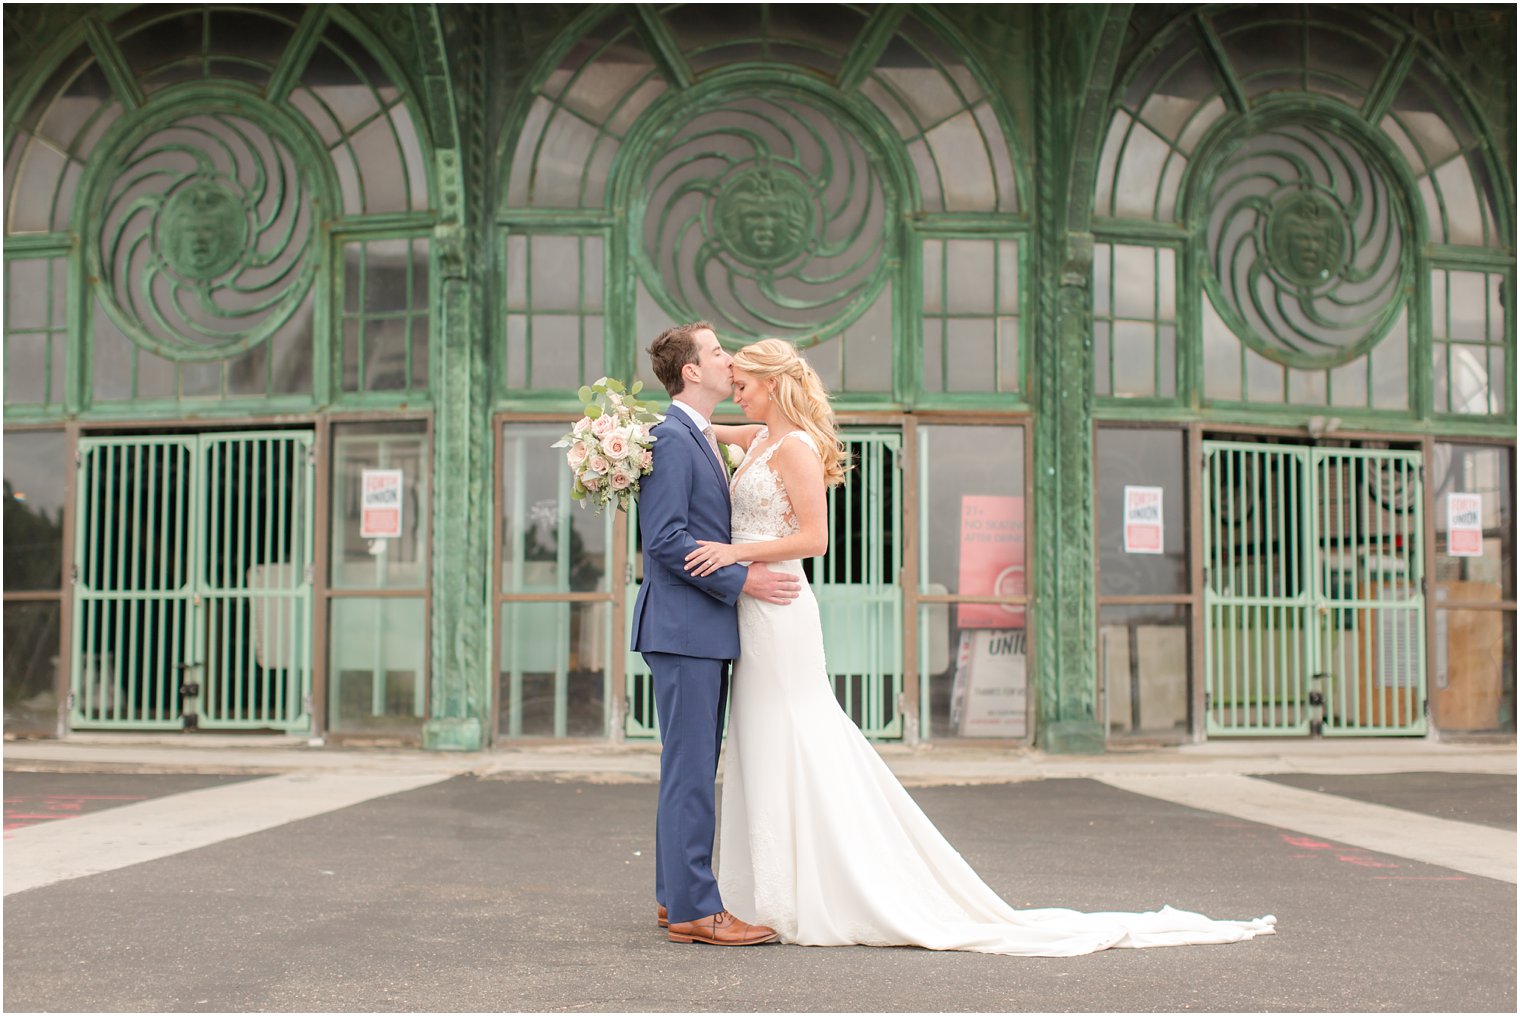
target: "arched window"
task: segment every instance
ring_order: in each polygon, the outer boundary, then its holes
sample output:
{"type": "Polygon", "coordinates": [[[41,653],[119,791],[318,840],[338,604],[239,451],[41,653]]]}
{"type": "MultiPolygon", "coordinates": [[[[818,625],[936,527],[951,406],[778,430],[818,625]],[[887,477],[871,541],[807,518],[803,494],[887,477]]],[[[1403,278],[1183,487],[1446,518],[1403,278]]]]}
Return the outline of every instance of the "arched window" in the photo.
{"type": "Polygon", "coordinates": [[[911,402],[990,394],[1022,400],[1025,346],[1020,334],[1026,227],[1018,168],[998,104],[936,15],[914,7],[677,4],[626,12],[600,9],[583,18],[515,115],[500,216],[504,231],[506,345],[498,392],[515,400],[536,392],[558,397],[600,373],[648,372],[637,350],[671,321],[706,318],[732,343],[778,334],[811,349],[811,361],[843,399],[911,402]]]}
{"type": "Polygon", "coordinates": [[[427,392],[432,208],[429,146],[409,89],[384,50],[349,13],[328,7],[168,5],[143,7],[74,23],[78,41],[46,79],[31,85],[8,124],[5,178],[7,408],[97,408],[117,415],[138,406],[244,400],[299,406],[331,400],[427,392]]]}
{"type": "Polygon", "coordinates": [[[1208,7],[1171,22],[1120,79],[1100,160],[1095,195],[1095,391],[1098,397],[1248,407],[1324,407],[1412,416],[1511,413],[1505,288],[1513,284],[1512,228],[1502,198],[1501,173],[1474,108],[1420,36],[1359,9],[1285,6],[1208,7]]]}

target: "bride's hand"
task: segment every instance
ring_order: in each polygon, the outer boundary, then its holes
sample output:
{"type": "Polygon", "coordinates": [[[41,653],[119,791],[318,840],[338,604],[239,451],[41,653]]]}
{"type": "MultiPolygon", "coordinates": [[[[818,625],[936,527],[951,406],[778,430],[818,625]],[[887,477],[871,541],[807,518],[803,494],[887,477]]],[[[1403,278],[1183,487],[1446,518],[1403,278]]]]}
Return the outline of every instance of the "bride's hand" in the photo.
{"type": "Polygon", "coordinates": [[[699,549],[688,554],[685,560],[685,570],[692,573],[694,577],[703,577],[719,569],[735,563],[740,560],[737,549],[729,544],[698,540],[699,549]]]}

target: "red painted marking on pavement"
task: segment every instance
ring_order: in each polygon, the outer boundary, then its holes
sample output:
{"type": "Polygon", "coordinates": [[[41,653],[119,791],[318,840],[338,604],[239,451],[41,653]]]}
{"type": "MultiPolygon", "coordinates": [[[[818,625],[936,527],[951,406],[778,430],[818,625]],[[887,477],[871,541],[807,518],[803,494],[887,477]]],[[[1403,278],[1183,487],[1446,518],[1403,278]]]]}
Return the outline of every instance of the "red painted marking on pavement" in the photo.
{"type": "Polygon", "coordinates": [[[144,795],[47,794],[43,795],[23,795],[5,798],[4,827],[6,831],[24,827],[40,822],[75,817],[86,812],[86,803],[99,801],[130,802],[146,800],[144,795]],[[40,809],[36,811],[20,811],[24,807],[40,809]]]}
{"type": "Polygon", "coordinates": [[[1370,857],[1343,855],[1338,855],[1337,859],[1343,862],[1349,863],[1364,867],[1381,868],[1398,868],[1397,864],[1378,860],[1370,857]]]}
{"type": "Polygon", "coordinates": [[[48,794],[43,799],[51,800],[87,801],[96,800],[111,800],[136,801],[145,799],[144,795],[97,795],[75,794],[48,794]]]}
{"type": "Polygon", "coordinates": [[[1288,844],[1302,849],[1317,850],[1333,849],[1332,844],[1320,841],[1307,837],[1284,834],[1283,839],[1288,844]]]}

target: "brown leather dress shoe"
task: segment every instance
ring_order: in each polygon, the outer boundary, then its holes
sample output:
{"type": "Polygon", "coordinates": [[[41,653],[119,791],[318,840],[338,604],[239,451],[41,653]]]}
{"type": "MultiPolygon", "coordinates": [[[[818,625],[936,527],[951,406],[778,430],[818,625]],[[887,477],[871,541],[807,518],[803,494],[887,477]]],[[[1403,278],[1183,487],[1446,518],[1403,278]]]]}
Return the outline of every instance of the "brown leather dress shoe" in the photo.
{"type": "Polygon", "coordinates": [[[769,927],[748,924],[726,911],[688,922],[673,923],[668,926],[668,937],[671,942],[686,943],[696,942],[724,946],[743,946],[763,944],[778,941],[779,935],[769,927]]]}
{"type": "Polygon", "coordinates": [[[657,903],[657,920],[658,926],[664,928],[668,927],[668,915],[667,908],[663,905],[657,903]]]}

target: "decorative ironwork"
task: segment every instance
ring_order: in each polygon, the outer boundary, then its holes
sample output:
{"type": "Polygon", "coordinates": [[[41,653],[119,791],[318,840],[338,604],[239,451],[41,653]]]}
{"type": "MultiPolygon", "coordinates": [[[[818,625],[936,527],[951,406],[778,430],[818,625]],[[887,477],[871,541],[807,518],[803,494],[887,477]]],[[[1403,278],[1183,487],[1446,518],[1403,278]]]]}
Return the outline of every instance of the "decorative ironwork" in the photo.
{"type": "Polygon", "coordinates": [[[869,305],[887,278],[887,257],[893,226],[891,192],[875,169],[871,147],[847,117],[802,91],[771,88],[739,98],[714,103],[710,98],[693,102],[691,115],[649,163],[644,191],[649,196],[641,226],[651,289],[677,319],[710,318],[725,332],[748,336],[780,333],[821,337],[839,331],[869,305]]]}
{"type": "Polygon", "coordinates": [[[149,129],[146,137],[101,164],[115,172],[114,180],[100,190],[100,204],[92,219],[97,225],[89,250],[104,307],[128,337],[153,352],[178,360],[221,359],[254,347],[278,331],[303,300],[315,276],[317,251],[310,241],[315,225],[313,184],[286,138],[239,111],[209,109],[176,116],[149,129]]]}
{"type": "Polygon", "coordinates": [[[1208,201],[1206,285],[1217,309],[1243,341],[1275,361],[1298,367],[1330,367],[1355,359],[1385,335],[1403,306],[1409,255],[1405,222],[1384,171],[1342,135],[1317,125],[1285,124],[1256,131],[1234,144],[1224,146],[1208,201]]]}

